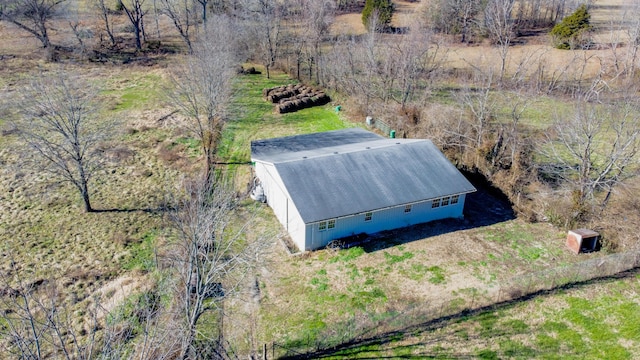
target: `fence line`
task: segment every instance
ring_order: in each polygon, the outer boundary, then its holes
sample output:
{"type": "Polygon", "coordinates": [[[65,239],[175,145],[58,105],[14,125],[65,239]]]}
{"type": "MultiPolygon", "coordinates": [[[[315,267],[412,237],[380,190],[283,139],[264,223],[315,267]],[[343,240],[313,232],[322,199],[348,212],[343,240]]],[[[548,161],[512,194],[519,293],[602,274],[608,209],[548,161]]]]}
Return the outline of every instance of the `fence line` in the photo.
{"type": "Polygon", "coordinates": [[[289,357],[294,358],[299,357],[303,358],[306,354],[335,348],[345,344],[355,344],[359,342],[386,336],[403,334],[411,330],[427,330],[447,320],[507,303],[522,300],[535,295],[598,279],[609,278],[640,267],[640,251],[634,251],[608,255],[558,267],[515,276],[502,282],[499,286],[488,286],[482,289],[473,289],[463,302],[455,301],[429,302],[415,305],[409,309],[383,320],[373,320],[366,314],[360,314],[361,318],[351,319],[341,324],[333,324],[316,337],[304,339],[297,342],[302,345],[294,348],[273,342],[271,346],[271,358],[289,357]]]}
{"type": "Polygon", "coordinates": [[[374,119],[372,118],[368,124],[369,125],[373,126],[378,129],[382,132],[387,135],[390,135],[392,129],[390,125],[384,121],[379,119],[374,119]]]}

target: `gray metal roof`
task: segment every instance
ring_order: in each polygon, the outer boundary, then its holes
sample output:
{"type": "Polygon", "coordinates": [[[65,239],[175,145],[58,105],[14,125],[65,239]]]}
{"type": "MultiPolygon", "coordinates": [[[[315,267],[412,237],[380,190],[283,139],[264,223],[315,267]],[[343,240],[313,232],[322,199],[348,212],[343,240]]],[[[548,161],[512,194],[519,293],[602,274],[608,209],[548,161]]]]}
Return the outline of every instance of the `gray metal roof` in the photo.
{"type": "Polygon", "coordinates": [[[320,149],[335,146],[365,142],[372,140],[385,139],[381,136],[360,128],[353,128],[349,129],[339,130],[325,132],[300,135],[251,141],[251,155],[252,159],[261,161],[274,162],[273,157],[277,157],[286,154],[320,149]]]}
{"type": "MultiPolygon", "coordinates": [[[[330,132],[330,146],[322,147],[320,137],[326,133],[312,134],[314,146],[290,146],[299,150],[270,151],[269,156],[251,154],[253,159],[273,163],[285,185],[304,222],[308,223],[427,200],[444,196],[472,192],[476,190],[466,179],[429,140],[415,139],[386,139],[376,135],[374,139],[364,133],[365,141],[352,141],[348,144],[337,145],[334,140],[340,138],[336,132],[330,132]]],[[[279,138],[275,143],[279,143],[288,138],[279,138]]]]}

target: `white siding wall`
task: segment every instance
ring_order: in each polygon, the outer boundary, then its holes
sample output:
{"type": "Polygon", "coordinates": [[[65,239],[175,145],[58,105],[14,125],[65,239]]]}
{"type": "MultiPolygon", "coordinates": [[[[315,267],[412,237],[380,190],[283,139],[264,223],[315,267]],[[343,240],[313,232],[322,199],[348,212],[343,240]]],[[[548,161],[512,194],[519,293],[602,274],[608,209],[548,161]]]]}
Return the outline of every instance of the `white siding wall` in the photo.
{"type": "Polygon", "coordinates": [[[293,203],[290,203],[289,212],[289,217],[288,232],[291,238],[299,249],[301,250],[305,249],[306,227],[303,221],[293,203]]]}
{"type": "Polygon", "coordinates": [[[461,218],[463,214],[465,195],[461,194],[457,204],[451,205],[441,206],[437,208],[432,208],[432,201],[412,204],[411,212],[407,213],[404,212],[405,206],[402,206],[373,212],[372,217],[370,221],[365,221],[365,213],[337,219],[335,228],[319,231],[319,223],[307,224],[306,235],[306,240],[304,250],[314,250],[325,246],[333,240],[362,233],[367,233],[369,234],[413,225],[446,218],[461,218]]]}
{"type": "Polygon", "coordinates": [[[289,196],[283,183],[274,166],[270,164],[256,162],[255,167],[255,172],[263,187],[268,205],[271,207],[275,215],[283,226],[299,249],[304,249],[305,231],[305,227],[299,214],[289,196]]]}

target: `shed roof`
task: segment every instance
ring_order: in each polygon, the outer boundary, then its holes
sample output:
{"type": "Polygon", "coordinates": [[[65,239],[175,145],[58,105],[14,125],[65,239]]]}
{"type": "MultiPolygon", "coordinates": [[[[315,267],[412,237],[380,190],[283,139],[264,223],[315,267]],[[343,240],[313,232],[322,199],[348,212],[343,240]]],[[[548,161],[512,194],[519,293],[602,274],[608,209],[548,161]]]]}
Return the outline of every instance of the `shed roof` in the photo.
{"type": "Polygon", "coordinates": [[[466,179],[428,139],[386,139],[365,130],[355,132],[351,129],[293,137],[293,144],[286,141],[292,137],[252,142],[252,159],[274,164],[304,222],[309,223],[432,199],[445,196],[472,192],[476,190],[466,179]],[[328,135],[328,146],[322,146],[324,135],[328,135]],[[339,139],[347,139],[347,144],[339,143],[339,139]],[[254,154],[254,144],[260,144],[254,154]]]}

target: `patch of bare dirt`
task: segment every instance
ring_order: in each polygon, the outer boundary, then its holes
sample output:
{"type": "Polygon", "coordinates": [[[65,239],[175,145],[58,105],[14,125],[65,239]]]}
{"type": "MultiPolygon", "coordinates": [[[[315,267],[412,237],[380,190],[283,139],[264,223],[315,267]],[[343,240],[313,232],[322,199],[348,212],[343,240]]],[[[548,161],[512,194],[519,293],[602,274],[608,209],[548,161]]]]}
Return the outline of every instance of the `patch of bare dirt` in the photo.
{"type": "Polygon", "coordinates": [[[100,306],[100,310],[97,317],[101,320],[125,300],[129,296],[135,292],[141,292],[149,288],[150,284],[146,276],[137,276],[131,273],[119,277],[113,280],[108,282],[94,292],[90,298],[97,298],[100,306]]]}

